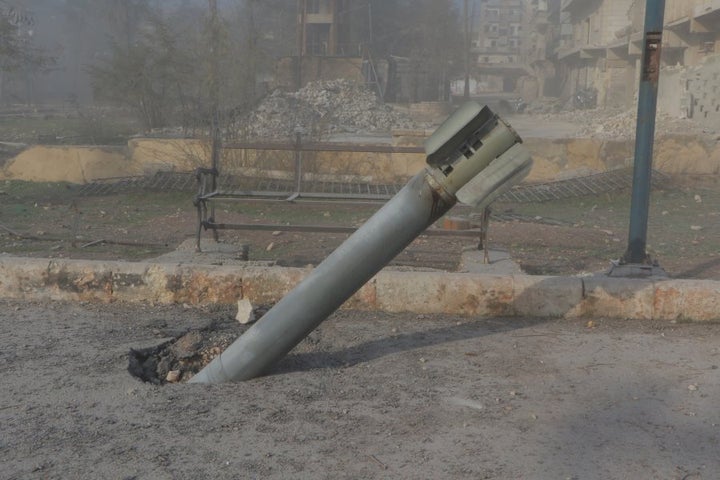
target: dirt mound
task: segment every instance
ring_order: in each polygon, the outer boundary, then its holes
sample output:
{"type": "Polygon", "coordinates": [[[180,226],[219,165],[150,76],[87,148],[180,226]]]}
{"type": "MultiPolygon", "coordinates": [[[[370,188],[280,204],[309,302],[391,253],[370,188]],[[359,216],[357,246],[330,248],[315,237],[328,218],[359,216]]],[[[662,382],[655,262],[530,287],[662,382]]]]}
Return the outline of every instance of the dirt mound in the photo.
{"type": "Polygon", "coordinates": [[[228,323],[221,326],[215,325],[202,330],[193,330],[171,341],[152,348],[130,351],[128,371],[134,376],[146,382],[157,384],[174,383],[187,381],[229,346],[241,332],[241,325],[228,323]]]}
{"type": "MultiPolygon", "coordinates": [[[[202,329],[189,331],[173,340],[165,342],[157,346],[143,349],[130,349],[128,371],[134,376],[146,382],[154,384],[159,384],[186,382],[219,355],[247,329],[250,325],[242,325],[232,320],[222,320],[202,329]]],[[[253,310],[256,320],[269,310],[269,306],[258,306],[253,310]]]]}
{"type": "Polygon", "coordinates": [[[417,127],[409,117],[380,102],[375,94],[364,86],[344,79],[313,82],[296,92],[275,91],[256,108],[238,123],[233,130],[240,136],[252,138],[286,138],[292,136],[296,129],[302,129],[304,134],[321,135],[335,133],[363,133],[388,132],[393,128],[413,128],[417,127]]]}

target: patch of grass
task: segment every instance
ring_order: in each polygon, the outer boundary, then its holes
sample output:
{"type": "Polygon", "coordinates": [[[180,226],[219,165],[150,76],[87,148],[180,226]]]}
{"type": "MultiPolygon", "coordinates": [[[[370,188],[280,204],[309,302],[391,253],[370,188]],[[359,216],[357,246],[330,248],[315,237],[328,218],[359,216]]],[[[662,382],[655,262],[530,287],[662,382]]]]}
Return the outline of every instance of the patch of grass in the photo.
{"type": "Polygon", "coordinates": [[[62,182],[33,182],[17,180],[7,180],[0,184],[0,192],[5,195],[19,199],[24,199],[38,201],[38,200],[58,198],[69,198],[75,196],[79,186],[62,182]]]}
{"type": "Polygon", "coordinates": [[[43,143],[62,144],[85,144],[102,145],[121,144],[126,142],[129,136],[139,131],[136,121],[124,115],[100,111],[78,112],[56,113],[42,115],[34,114],[0,117],[0,140],[5,141],[33,144],[43,143]]]}
{"type": "MultiPolygon", "coordinates": [[[[720,193],[709,190],[660,190],[652,192],[648,224],[648,242],[657,249],[670,244],[691,244],[701,238],[716,240],[720,234],[720,193]]],[[[629,192],[623,192],[613,195],[603,195],[558,201],[530,204],[498,204],[497,212],[509,211],[531,217],[537,216],[565,221],[580,227],[596,227],[617,231],[627,231],[630,219],[630,201],[629,192]]]]}
{"type": "Polygon", "coordinates": [[[32,234],[39,230],[44,231],[67,223],[70,212],[70,206],[75,195],[75,191],[71,185],[63,183],[38,183],[19,181],[5,181],[0,186],[0,223],[11,228],[21,230],[32,229],[32,234]]]}
{"type": "Polygon", "coordinates": [[[216,210],[218,211],[217,220],[222,221],[221,214],[239,214],[262,219],[262,223],[328,225],[358,225],[371,216],[379,209],[380,205],[349,205],[345,204],[331,205],[326,204],[320,205],[310,203],[260,202],[216,202],[216,210]]]}
{"type": "Polygon", "coordinates": [[[83,197],[78,199],[79,208],[87,214],[95,217],[99,221],[114,223],[121,223],[128,227],[138,226],[151,221],[160,214],[166,214],[179,211],[190,211],[194,209],[191,194],[180,192],[158,192],[156,193],[143,193],[123,195],[115,195],[107,197],[95,197],[89,198],[83,197]]]}
{"type": "Polygon", "coordinates": [[[626,226],[629,218],[629,192],[618,195],[603,195],[560,200],[538,203],[504,204],[497,204],[496,212],[509,212],[530,217],[540,217],[563,221],[573,225],[591,227],[599,223],[605,228],[616,228],[620,226],[626,226]]]}
{"type": "MultiPolygon", "coordinates": [[[[192,192],[149,192],[78,198],[76,185],[9,181],[0,183],[0,223],[25,235],[39,237],[43,240],[23,241],[0,232],[0,251],[21,255],[140,260],[165,253],[196,231],[192,192]],[[82,249],[71,247],[74,238],[78,245],[104,239],[143,244],[135,246],[98,244],[82,249]]],[[[627,247],[630,201],[628,191],[617,195],[605,195],[538,204],[496,204],[495,213],[511,212],[531,219],[537,216],[559,221],[560,226],[515,222],[508,225],[503,236],[491,226],[490,244],[509,248],[515,259],[531,274],[570,274],[589,271],[599,271],[609,266],[610,260],[620,258],[627,247]]],[[[679,190],[653,191],[648,229],[648,250],[672,274],[685,275],[689,278],[709,278],[719,270],[720,256],[720,193],[707,190],[679,190]]],[[[247,223],[329,225],[358,226],[371,217],[380,205],[360,205],[238,201],[216,203],[216,221],[223,223],[247,223]]],[[[273,259],[305,264],[305,259],[319,257],[324,250],[330,251],[342,239],[331,239],[331,235],[297,236],[303,240],[293,240],[291,235],[272,236],[267,232],[255,236],[256,245],[251,251],[252,259],[273,259]],[[265,247],[274,241],[274,248],[268,252],[265,247]]],[[[466,215],[472,212],[466,207],[459,207],[454,214],[466,215]]],[[[420,261],[431,261],[432,252],[423,252],[420,261]]]]}

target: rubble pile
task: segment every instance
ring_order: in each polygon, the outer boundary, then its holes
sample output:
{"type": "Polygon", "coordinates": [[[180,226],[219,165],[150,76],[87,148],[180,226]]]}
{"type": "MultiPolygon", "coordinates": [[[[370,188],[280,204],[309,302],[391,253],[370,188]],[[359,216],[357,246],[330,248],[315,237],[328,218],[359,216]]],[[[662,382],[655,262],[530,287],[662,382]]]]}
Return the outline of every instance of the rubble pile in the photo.
{"type": "Polygon", "coordinates": [[[527,106],[524,113],[533,114],[546,114],[557,113],[563,110],[563,103],[559,99],[551,97],[543,97],[532,101],[527,106]]]}
{"type": "Polygon", "coordinates": [[[296,92],[284,92],[277,89],[255,109],[242,119],[235,130],[241,135],[250,138],[286,138],[293,135],[299,128],[304,135],[320,136],[335,133],[352,133],[356,134],[382,132],[388,132],[393,128],[414,128],[418,127],[409,117],[380,102],[371,90],[348,80],[339,80],[313,82],[296,92]]]}
{"type": "MultiPolygon", "coordinates": [[[[597,109],[562,111],[555,113],[549,113],[540,111],[530,112],[542,122],[549,122],[558,121],[579,126],[575,136],[598,138],[604,140],[627,140],[635,137],[637,112],[635,108],[625,110],[597,109]]],[[[673,116],[659,111],[656,118],[656,137],[674,134],[694,135],[700,137],[717,137],[718,132],[707,128],[690,119],[673,116]]]]}
{"type": "MultiPolygon", "coordinates": [[[[596,111],[580,112],[588,115],[587,120],[582,123],[584,127],[582,133],[589,136],[605,139],[614,139],[631,138],[635,137],[637,113],[635,109],[618,112],[609,112],[598,117],[596,111]]],[[[689,134],[702,136],[714,133],[688,118],[680,118],[658,111],[656,119],[656,135],[661,136],[671,134],[689,134]]]]}

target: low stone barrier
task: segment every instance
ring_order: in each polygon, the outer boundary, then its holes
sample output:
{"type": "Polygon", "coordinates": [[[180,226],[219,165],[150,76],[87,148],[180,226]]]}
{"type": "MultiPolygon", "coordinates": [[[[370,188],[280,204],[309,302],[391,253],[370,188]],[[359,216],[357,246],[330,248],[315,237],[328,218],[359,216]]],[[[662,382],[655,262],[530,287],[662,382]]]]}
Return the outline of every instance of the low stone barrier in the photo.
{"type": "MultiPolygon", "coordinates": [[[[704,280],[642,280],[595,277],[555,277],[516,275],[500,276],[465,273],[414,272],[383,270],[345,304],[343,308],[426,314],[454,314],[471,316],[556,318],[610,318],[676,321],[720,321],[720,282],[704,280]]],[[[273,304],[301,281],[310,270],[293,268],[218,266],[140,262],[136,263],[75,260],[54,260],[11,257],[1,257],[0,262],[0,298],[39,301],[146,302],[163,304],[184,303],[195,305],[235,303],[245,298],[257,305],[273,304]]]]}

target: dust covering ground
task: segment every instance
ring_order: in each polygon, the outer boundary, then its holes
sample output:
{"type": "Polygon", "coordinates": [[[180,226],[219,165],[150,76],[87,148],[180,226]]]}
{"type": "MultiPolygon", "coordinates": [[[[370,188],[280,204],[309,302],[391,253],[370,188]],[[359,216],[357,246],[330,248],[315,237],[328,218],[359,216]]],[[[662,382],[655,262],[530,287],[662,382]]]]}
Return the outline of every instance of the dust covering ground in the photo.
{"type": "Polygon", "coordinates": [[[233,311],[142,305],[47,304],[0,301],[0,370],[4,382],[0,394],[0,477],[4,479],[187,479],[284,478],[331,479],[345,478],[568,479],[715,479],[720,477],[720,417],[716,400],[720,394],[720,326],[589,320],[492,319],[341,312],[325,323],[265,377],[244,383],[212,386],[181,384],[158,386],[142,382],[127,373],[129,349],[155,345],[194,328],[231,320],[233,311]]]}

